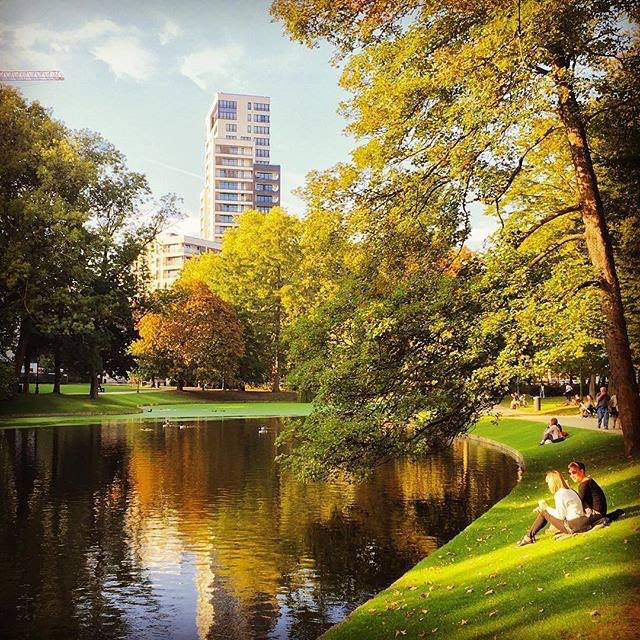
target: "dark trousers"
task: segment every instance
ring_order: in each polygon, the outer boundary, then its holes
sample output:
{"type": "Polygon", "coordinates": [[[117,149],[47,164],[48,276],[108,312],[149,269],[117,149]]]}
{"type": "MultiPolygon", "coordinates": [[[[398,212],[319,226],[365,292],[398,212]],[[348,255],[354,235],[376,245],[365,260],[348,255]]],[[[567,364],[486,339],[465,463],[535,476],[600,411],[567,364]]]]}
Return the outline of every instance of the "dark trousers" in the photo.
{"type": "Polygon", "coordinates": [[[550,514],[546,511],[542,511],[538,515],[529,531],[529,536],[533,538],[540,531],[549,523],[561,532],[568,533],[573,533],[586,530],[589,528],[589,521],[586,516],[579,518],[568,523],[550,514]]]}
{"type": "Polygon", "coordinates": [[[546,511],[540,511],[529,531],[529,536],[532,538],[549,523],[556,527],[560,531],[569,533],[566,527],[565,522],[551,515],[546,511]]]}

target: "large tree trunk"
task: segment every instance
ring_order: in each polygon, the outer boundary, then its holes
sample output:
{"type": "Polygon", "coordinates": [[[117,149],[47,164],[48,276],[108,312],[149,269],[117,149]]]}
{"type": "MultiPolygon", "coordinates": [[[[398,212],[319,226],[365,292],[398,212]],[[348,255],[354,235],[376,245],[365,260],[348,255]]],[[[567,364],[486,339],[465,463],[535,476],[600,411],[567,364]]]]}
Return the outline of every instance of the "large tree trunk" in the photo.
{"type": "Polygon", "coordinates": [[[99,395],[98,388],[98,374],[95,368],[95,366],[91,365],[90,380],[90,390],[89,397],[92,399],[98,399],[99,395]]]}
{"type": "Polygon", "coordinates": [[[612,245],[605,218],[604,211],[580,108],[569,80],[569,71],[564,60],[557,60],[553,66],[553,76],[558,96],[558,110],[568,139],[582,206],[581,210],[585,229],[585,237],[590,259],[600,282],[602,310],[605,322],[605,340],[611,375],[616,384],[618,404],[627,456],[636,456],[640,454],[640,398],[633,366],[619,283],[615,267],[612,245]]]}
{"type": "Polygon", "coordinates": [[[60,345],[57,341],[54,347],[54,373],[53,394],[61,394],[61,349],[60,345]]]}

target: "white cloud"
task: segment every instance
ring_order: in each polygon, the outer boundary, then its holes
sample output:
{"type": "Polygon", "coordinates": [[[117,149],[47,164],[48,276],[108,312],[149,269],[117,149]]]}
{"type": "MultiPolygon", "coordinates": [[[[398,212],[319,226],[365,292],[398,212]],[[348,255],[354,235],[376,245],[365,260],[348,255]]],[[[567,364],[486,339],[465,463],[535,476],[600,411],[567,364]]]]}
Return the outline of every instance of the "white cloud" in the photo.
{"type": "Polygon", "coordinates": [[[165,21],[163,28],[159,35],[160,42],[162,45],[166,45],[173,40],[183,35],[184,31],[176,22],[168,18],[165,21]]]}
{"type": "Polygon", "coordinates": [[[94,57],[106,63],[117,77],[127,76],[139,82],[150,78],[155,72],[155,59],[152,53],[143,47],[139,40],[134,36],[118,36],[109,38],[104,44],[95,47],[92,51],[94,57]]]}
{"type": "Polygon", "coordinates": [[[38,23],[31,23],[15,27],[5,26],[3,30],[3,37],[0,46],[0,51],[8,66],[41,69],[51,69],[58,68],[72,50],[87,43],[104,37],[109,34],[119,33],[124,29],[111,20],[92,20],[76,28],[63,31],[54,31],[38,23]]]}
{"type": "Polygon", "coordinates": [[[231,82],[237,88],[243,77],[242,67],[245,59],[245,54],[242,48],[236,45],[231,45],[226,47],[210,48],[189,55],[182,59],[180,71],[183,75],[190,79],[200,88],[204,91],[208,91],[215,87],[231,82]]]}
{"type": "Polygon", "coordinates": [[[77,46],[86,42],[95,40],[105,35],[122,32],[123,28],[110,20],[94,20],[86,23],[79,28],[62,31],[54,31],[35,23],[24,25],[13,29],[14,47],[28,51],[38,49],[49,49],[56,52],[67,52],[77,46]]]}

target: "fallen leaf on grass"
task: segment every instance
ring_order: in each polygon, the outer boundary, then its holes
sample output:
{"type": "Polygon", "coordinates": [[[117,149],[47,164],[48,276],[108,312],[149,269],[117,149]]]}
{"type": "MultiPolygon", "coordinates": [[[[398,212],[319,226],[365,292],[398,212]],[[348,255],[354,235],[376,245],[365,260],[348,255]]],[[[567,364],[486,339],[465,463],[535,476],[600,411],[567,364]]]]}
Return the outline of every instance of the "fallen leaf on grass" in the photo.
{"type": "Polygon", "coordinates": [[[449,585],[445,588],[449,591],[453,590],[455,587],[455,585],[451,584],[453,585],[449,585]]]}
{"type": "Polygon", "coordinates": [[[492,573],[487,576],[491,579],[495,578],[497,575],[497,573],[492,573]]]}
{"type": "Polygon", "coordinates": [[[468,622],[468,621],[464,619],[463,618],[460,622],[461,627],[462,625],[466,625],[468,622]]]}
{"type": "Polygon", "coordinates": [[[601,615],[599,611],[598,610],[594,610],[590,612],[590,614],[592,617],[596,617],[601,615]]]}
{"type": "Polygon", "coordinates": [[[485,596],[490,595],[494,593],[494,590],[492,589],[488,589],[484,594],[485,596]]]}
{"type": "Polygon", "coordinates": [[[495,610],[491,612],[489,612],[488,617],[492,617],[498,613],[498,612],[499,611],[495,610]]]}
{"type": "Polygon", "coordinates": [[[540,613],[544,612],[544,608],[543,608],[539,610],[539,614],[540,613]]]}
{"type": "Polygon", "coordinates": [[[397,637],[401,635],[406,635],[406,630],[396,630],[395,633],[395,637],[397,637]]]}
{"type": "Polygon", "coordinates": [[[414,585],[414,586],[409,587],[410,592],[411,591],[413,591],[417,590],[418,587],[414,585]]]}
{"type": "Polygon", "coordinates": [[[473,587],[470,587],[466,589],[466,593],[472,593],[474,591],[473,587]]]}
{"type": "Polygon", "coordinates": [[[544,591],[544,588],[542,587],[537,587],[537,591],[542,592],[540,591],[544,591]]]}

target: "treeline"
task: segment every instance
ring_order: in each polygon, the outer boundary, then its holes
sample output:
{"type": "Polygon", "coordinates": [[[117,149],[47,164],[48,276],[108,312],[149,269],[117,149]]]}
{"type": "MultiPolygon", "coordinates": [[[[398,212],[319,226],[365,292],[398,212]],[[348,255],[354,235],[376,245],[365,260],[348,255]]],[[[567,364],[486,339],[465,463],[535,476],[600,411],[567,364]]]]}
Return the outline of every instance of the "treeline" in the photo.
{"type": "Polygon", "coordinates": [[[138,361],[137,375],[144,377],[171,377],[181,389],[187,381],[191,384],[223,386],[228,388],[267,385],[275,392],[279,391],[286,371],[290,327],[299,314],[302,297],[301,280],[305,247],[304,229],[309,225],[275,207],[267,214],[250,211],[240,216],[238,228],[230,230],[224,235],[221,254],[207,253],[191,259],[185,266],[179,280],[171,290],[158,292],[150,298],[150,311],[140,319],[140,337],[131,348],[138,361]]]}
{"type": "Polygon", "coordinates": [[[640,218],[640,51],[637,8],[633,3],[510,1],[488,3],[422,2],[367,3],[276,0],[271,9],[293,38],[311,46],[328,40],[345,66],[340,83],[351,95],[343,105],[349,132],[359,140],[351,161],[311,177],[304,191],[312,213],[335,218],[326,252],[311,266],[327,276],[327,294],[311,301],[294,326],[289,354],[292,380],[317,392],[318,409],[307,422],[290,427],[298,446],[286,461],[299,472],[315,477],[336,471],[361,472],[390,457],[432,449],[463,431],[500,397],[509,381],[544,375],[548,368],[576,373],[605,370],[617,394],[628,456],[640,454],[640,401],[637,378],[640,355],[640,218]],[[473,256],[465,250],[474,206],[494,216],[500,227],[486,250],[473,256]]]}
{"type": "Polygon", "coordinates": [[[21,381],[23,393],[29,391],[29,363],[38,358],[48,360],[55,373],[54,391],[59,393],[62,370],[91,380],[91,397],[97,397],[98,374],[124,375],[135,366],[129,347],[136,334],[134,310],[144,304],[142,276],[136,272],[136,261],[145,246],[168,220],[176,215],[176,198],[170,195],[154,202],[145,176],[128,169],[124,156],[111,144],[92,131],[70,131],[37,102],[28,103],[15,89],[0,85],[0,376],[3,396],[13,394],[21,381]]]}

